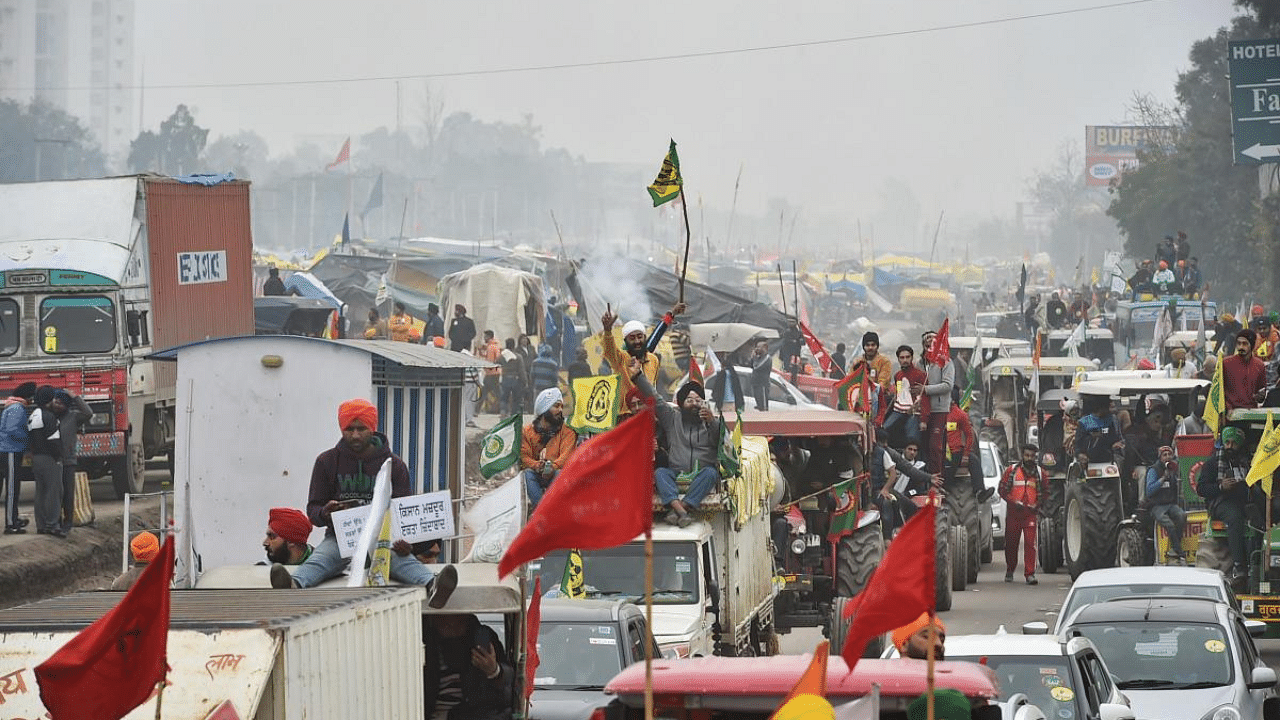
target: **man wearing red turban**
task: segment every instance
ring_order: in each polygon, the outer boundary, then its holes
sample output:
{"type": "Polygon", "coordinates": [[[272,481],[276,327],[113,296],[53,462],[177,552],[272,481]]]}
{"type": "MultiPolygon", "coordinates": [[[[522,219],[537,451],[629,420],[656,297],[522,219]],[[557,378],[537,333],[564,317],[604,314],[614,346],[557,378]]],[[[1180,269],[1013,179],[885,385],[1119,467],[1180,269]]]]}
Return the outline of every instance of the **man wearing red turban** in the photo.
{"type": "MultiPolygon", "coordinates": [[[[391,460],[390,479],[392,497],[404,497],[413,493],[406,464],[390,451],[386,436],[377,431],[378,411],[373,404],[360,397],[341,404],[337,412],[341,438],[335,446],[317,456],[313,469],[306,514],[313,526],[326,528],[324,539],[292,573],[283,563],[275,562],[270,569],[271,584],[274,588],[312,587],[341,574],[350,561],[341,557],[332,521],[333,512],[369,504],[372,500],[377,475],[386,460],[391,460]]],[[[429,606],[442,608],[457,585],[457,570],[451,565],[444,566],[438,575],[411,555],[392,555],[390,577],[400,583],[429,586],[429,606]]]]}
{"type": "Polygon", "coordinates": [[[313,526],[305,513],[292,508],[272,508],[269,512],[268,528],[263,541],[263,547],[269,562],[285,565],[300,565],[311,555],[313,548],[308,541],[313,526]]]}

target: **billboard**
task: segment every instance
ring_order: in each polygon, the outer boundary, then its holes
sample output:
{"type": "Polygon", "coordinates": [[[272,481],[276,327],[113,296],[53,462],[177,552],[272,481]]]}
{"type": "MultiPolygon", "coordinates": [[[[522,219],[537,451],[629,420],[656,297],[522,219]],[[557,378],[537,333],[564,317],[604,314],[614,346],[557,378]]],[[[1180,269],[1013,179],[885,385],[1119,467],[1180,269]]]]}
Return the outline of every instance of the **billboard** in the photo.
{"type": "Polygon", "coordinates": [[[1137,152],[1152,147],[1172,147],[1174,138],[1174,128],[1167,126],[1086,126],[1085,160],[1086,185],[1106,187],[1114,180],[1118,180],[1123,173],[1139,166],[1137,152]]]}

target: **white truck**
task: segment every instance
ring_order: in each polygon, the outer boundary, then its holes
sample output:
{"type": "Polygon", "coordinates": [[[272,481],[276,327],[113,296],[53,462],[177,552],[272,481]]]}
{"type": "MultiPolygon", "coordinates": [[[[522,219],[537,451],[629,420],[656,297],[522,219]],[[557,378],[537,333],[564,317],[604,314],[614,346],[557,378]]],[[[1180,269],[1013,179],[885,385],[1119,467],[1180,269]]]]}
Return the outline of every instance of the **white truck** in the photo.
{"type": "MultiPolygon", "coordinates": [[[[774,469],[764,437],[743,437],[742,476],[726,479],[722,490],[707,496],[699,510],[703,518],[682,529],[657,523],[653,532],[654,561],[653,634],[665,657],[722,655],[727,656],[771,654],[776,646],[773,615],[773,561],[770,545],[770,500],[775,488],[774,469]]],[[[583,551],[583,576],[588,598],[625,598],[643,606],[645,597],[644,538],[640,537],[628,544],[610,549],[583,551]]],[[[530,565],[530,572],[542,575],[542,586],[554,597],[563,577],[567,552],[558,551],[530,565]]]]}

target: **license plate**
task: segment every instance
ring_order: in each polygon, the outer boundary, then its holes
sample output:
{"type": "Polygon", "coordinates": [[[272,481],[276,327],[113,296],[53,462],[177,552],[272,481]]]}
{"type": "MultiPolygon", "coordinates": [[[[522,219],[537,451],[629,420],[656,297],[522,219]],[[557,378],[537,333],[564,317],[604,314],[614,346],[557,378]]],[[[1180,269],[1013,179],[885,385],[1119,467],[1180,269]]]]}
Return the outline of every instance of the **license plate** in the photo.
{"type": "Polygon", "coordinates": [[[1247,618],[1268,622],[1280,622],[1280,597],[1268,596],[1240,596],[1241,609],[1247,618]]]}

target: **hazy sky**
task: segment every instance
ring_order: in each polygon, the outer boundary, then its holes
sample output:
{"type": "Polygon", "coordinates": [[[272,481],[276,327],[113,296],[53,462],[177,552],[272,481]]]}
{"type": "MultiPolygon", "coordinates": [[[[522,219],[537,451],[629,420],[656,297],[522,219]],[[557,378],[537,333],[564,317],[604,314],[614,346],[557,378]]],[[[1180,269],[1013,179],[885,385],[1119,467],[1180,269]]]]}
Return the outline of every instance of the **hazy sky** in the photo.
{"type": "MultiPolygon", "coordinates": [[[[481,119],[518,122],[527,113],[542,127],[544,144],[593,160],[659,165],[669,137],[677,139],[689,195],[700,194],[709,205],[729,208],[739,165],[744,167],[739,208],[763,209],[767,198],[782,196],[809,212],[858,216],[880,208],[879,190],[887,177],[900,179],[914,190],[927,217],[945,209],[949,217],[1011,215],[1033,172],[1051,165],[1065,140],[1082,147],[1085,124],[1122,124],[1130,97],[1139,91],[1169,102],[1193,41],[1209,36],[1236,14],[1229,0],[984,0],[810,0],[799,2],[720,0],[670,3],[563,0],[557,2],[393,0],[223,0],[219,2],[136,1],[136,54],[145,71],[144,127],[154,128],[180,101],[191,106],[212,137],[249,128],[264,136],[277,153],[296,142],[314,141],[337,149],[343,138],[397,123],[395,80],[258,87],[189,87],[196,85],[431,75],[633,59],[802,43],[808,46],[693,58],[507,73],[457,75],[429,80],[451,111],[467,111],[481,119]],[[1026,17],[1090,7],[1099,9],[1041,17],[1026,17]]],[[[422,79],[401,80],[402,124],[414,124],[420,112],[422,79]]]]}

